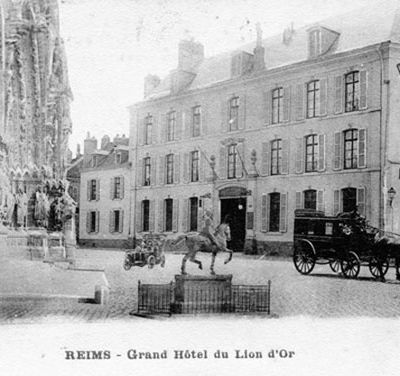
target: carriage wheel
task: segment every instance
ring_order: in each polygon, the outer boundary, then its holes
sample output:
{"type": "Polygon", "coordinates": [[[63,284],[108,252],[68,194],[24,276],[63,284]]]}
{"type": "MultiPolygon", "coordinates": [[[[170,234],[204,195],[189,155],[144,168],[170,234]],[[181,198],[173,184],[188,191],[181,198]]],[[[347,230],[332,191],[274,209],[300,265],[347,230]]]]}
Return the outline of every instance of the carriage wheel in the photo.
{"type": "Polygon", "coordinates": [[[293,260],[296,270],[300,273],[305,275],[310,273],[313,269],[315,265],[315,252],[314,248],[310,242],[306,241],[302,241],[295,244],[295,247],[293,256],[293,260]]]}
{"type": "Polygon", "coordinates": [[[384,276],[385,276],[388,270],[389,266],[389,260],[387,259],[386,258],[383,262],[379,260],[376,256],[372,256],[369,263],[369,269],[372,275],[376,278],[380,278],[381,276],[379,271],[378,264],[380,262],[383,275],[384,276]]]}
{"type": "Polygon", "coordinates": [[[341,263],[341,268],[343,273],[345,277],[350,278],[355,278],[358,276],[360,269],[360,261],[358,256],[355,252],[351,251],[350,251],[347,256],[347,257],[342,260],[341,263]]]}
{"type": "Polygon", "coordinates": [[[132,264],[131,264],[129,259],[128,258],[127,256],[124,261],[123,268],[125,268],[123,269],[127,271],[131,269],[132,264]]]}
{"type": "Polygon", "coordinates": [[[336,259],[331,259],[333,260],[329,260],[329,265],[332,271],[339,274],[341,265],[340,260],[336,259]]]}
{"type": "Polygon", "coordinates": [[[151,269],[153,268],[156,262],[155,257],[152,255],[150,255],[147,259],[148,268],[151,269]]]}
{"type": "Polygon", "coordinates": [[[161,267],[165,267],[165,255],[161,255],[160,259],[160,263],[161,267]]]}

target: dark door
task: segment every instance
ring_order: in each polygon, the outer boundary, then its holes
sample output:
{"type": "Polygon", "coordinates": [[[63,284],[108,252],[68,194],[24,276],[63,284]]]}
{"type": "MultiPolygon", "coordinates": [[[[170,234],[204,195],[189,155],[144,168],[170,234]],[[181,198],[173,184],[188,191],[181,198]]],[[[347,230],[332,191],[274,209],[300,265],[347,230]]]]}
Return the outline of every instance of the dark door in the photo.
{"type": "Polygon", "coordinates": [[[227,198],[225,199],[221,199],[221,221],[228,214],[230,218],[231,240],[228,244],[228,248],[234,251],[243,251],[246,232],[245,234],[246,198],[227,198]]]}

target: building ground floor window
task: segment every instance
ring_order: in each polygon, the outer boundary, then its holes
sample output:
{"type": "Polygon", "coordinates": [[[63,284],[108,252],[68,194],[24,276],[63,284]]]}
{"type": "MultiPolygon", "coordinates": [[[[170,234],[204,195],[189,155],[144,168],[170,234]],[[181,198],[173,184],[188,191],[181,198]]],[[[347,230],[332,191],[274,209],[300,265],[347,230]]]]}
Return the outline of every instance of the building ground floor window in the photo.
{"type": "Polygon", "coordinates": [[[191,197],[189,203],[190,201],[189,212],[189,231],[197,231],[198,229],[198,198],[196,197],[191,197]]]}
{"type": "Polygon", "coordinates": [[[110,232],[113,233],[119,232],[120,234],[123,230],[123,210],[121,209],[115,209],[110,211],[110,232]]]}
{"type": "Polygon", "coordinates": [[[165,231],[168,232],[172,231],[173,229],[173,199],[169,198],[167,199],[165,199],[165,222],[164,220],[165,226],[165,231]]]}
{"type": "Polygon", "coordinates": [[[99,212],[96,210],[92,210],[87,212],[87,216],[86,221],[87,219],[86,227],[87,233],[97,233],[99,230],[99,212]]]}

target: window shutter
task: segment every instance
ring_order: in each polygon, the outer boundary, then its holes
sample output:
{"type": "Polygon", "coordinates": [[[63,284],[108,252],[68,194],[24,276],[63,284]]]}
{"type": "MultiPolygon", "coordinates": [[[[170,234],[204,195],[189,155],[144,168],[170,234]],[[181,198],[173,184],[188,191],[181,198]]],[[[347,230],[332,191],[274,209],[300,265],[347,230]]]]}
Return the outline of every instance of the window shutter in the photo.
{"type": "Polygon", "coordinates": [[[357,188],[357,201],[358,213],[359,211],[360,215],[365,216],[366,214],[366,209],[365,211],[366,203],[366,189],[363,187],[359,188],[357,188]]]}
{"type": "Polygon", "coordinates": [[[153,199],[154,200],[150,200],[149,207],[149,231],[151,232],[155,232],[155,200],[153,199]]]}
{"type": "Polygon", "coordinates": [[[266,176],[268,176],[270,172],[269,166],[270,164],[270,143],[268,142],[263,142],[262,145],[261,165],[261,175],[266,176]]]}
{"type": "Polygon", "coordinates": [[[290,118],[290,96],[291,92],[290,87],[284,87],[283,90],[283,122],[288,122],[290,118]]]}
{"type": "Polygon", "coordinates": [[[296,120],[300,120],[304,119],[304,85],[302,84],[298,84],[296,87],[296,120]]]}
{"type": "Polygon", "coordinates": [[[176,114],[176,120],[175,127],[176,125],[174,139],[176,140],[180,140],[182,137],[183,116],[183,112],[181,111],[177,111],[176,114]]]}
{"type": "Polygon", "coordinates": [[[142,232],[142,220],[143,202],[139,200],[136,209],[136,233],[138,233],[142,232]]]}
{"type": "Polygon", "coordinates": [[[191,131],[192,127],[192,110],[190,109],[188,110],[186,110],[183,114],[182,123],[183,121],[184,133],[184,138],[190,138],[192,133],[191,131]]]}
{"type": "Polygon", "coordinates": [[[178,223],[179,217],[178,213],[179,207],[179,201],[178,199],[174,199],[173,202],[173,219],[172,230],[173,232],[177,232],[178,230],[178,223]]]}
{"type": "Polygon", "coordinates": [[[201,231],[203,229],[204,225],[204,198],[203,200],[201,209],[200,207],[200,203],[202,199],[199,199],[198,213],[197,220],[197,231],[201,231]]]}
{"type": "Polygon", "coordinates": [[[145,118],[141,118],[138,125],[138,143],[139,145],[143,145],[144,143],[145,124],[145,118]]]}
{"type": "Polygon", "coordinates": [[[154,157],[153,156],[150,160],[150,180],[151,178],[150,184],[152,185],[156,185],[156,171],[157,171],[156,167],[157,163],[156,162],[156,158],[154,157]]]}
{"type": "Polygon", "coordinates": [[[335,77],[335,100],[334,113],[337,114],[343,112],[343,92],[342,94],[343,88],[343,79],[342,75],[335,77]]]}
{"type": "Polygon", "coordinates": [[[174,183],[179,183],[180,181],[180,156],[179,154],[175,154],[174,157],[174,183]]]}
{"type": "Polygon", "coordinates": [[[318,150],[319,154],[318,163],[318,170],[320,171],[324,171],[325,169],[325,136],[324,134],[320,134],[318,137],[318,150]]]}
{"type": "Polygon", "coordinates": [[[120,198],[123,199],[124,197],[124,176],[120,176],[120,182],[121,186],[120,189],[121,193],[120,194],[120,198]]]}
{"type": "Polygon", "coordinates": [[[239,178],[244,176],[245,172],[245,168],[244,162],[245,164],[244,157],[244,146],[242,142],[241,142],[236,145],[237,156],[236,171],[236,177],[239,178]]]}
{"type": "Polygon", "coordinates": [[[99,201],[100,199],[100,179],[97,179],[96,182],[96,201],[99,201]]]}
{"type": "Polygon", "coordinates": [[[263,124],[261,125],[269,125],[271,122],[271,95],[272,95],[271,91],[266,91],[262,93],[263,99],[262,103],[263,115],[263,124]]]}
{"type": "Polygon", "coordinates": [[[98,211],[96,211],[96,227],[95,225],[96,233],[100,232],[99,231],[99,224],[100,214],[99,216],[100,212],[98,211]]]}
{"type": "Polygon", "coordinates": [[[283,141],[282,139],[282,160],[281,173],[284,174],[288,174],[289,153],[289,141],[288,139],[284,139],[283,141]]]}
{"type": "Polygon", "coordinates": [[[327,113],[327,79],[321,79],[320,82],[320,111],[319,115],[322,116],[326,115],[327,113]]]}
{"type": "Polygon", "coordinates": [[[335,132],[334,137],[334,163],[333,161],[334,170],[337,170],[342,168],[342,132],[335,132]]]}
{"type": "Polygon", "coordinates": [[[221,133],[224,133],[228,131],[228,102],[227,100],[223,100],[220,105],[221,107],[221,133]]]}
{"type": "Polygon", "coordinates": [[[280,218],[279,231],[282,232],[286,232],[287,230],[287,193],[281,193],[280,196],[280,218]]]}
{"type": "Polygon", "coordinates": [[[162,117],[162,119],[160,123],[160,142],[161,144],[166,142],[167,126],[167,114],[163,114],[162,117]]]}
{"type": "Polygon", "coordinates": [[[124,224],[124,210],[121,209],[120,212],[120,223],[119,232],[121,233],[123,232],[124,224]]]}
{"type": "Polygon", "coordinates": [[[158,220],[157,218],[158,224],[158,232],[161,233],[164,231],[164,201],[162,198],[158,203],[158,220]]]}
{"type": "Polygon", "coordinates": [[[207,123],[207,115],[206,117],[207,112],[201,106],[200,109],[200,136],[203,136],[208,134],[207,123]]]}
{"type": "Polygon", "coordinates": [[[264,194],[261,197],[261,231],[263,232],[267,232],[268,230],[268,195],[264,194]]]}
{"type": "Polygon", "coordinates": [[[359,129],[358,134],[358,168],[362,168],[366,167],[366,155],[367,157],[366,148],[367,141],[366,136],[367,136],[366,129],[359,129]]]}
{"type": "Polygon", "coordinates": [[[90,231],[91,225],[90,227],[91,218],[89,210],[86,214],[86,231],[89,235],[90,231]]]}
{"type": "Polygon", "coordinates": [[[153,122],[151,140],[152,143],[155,144],[157,143],[157,137],[159,122],[159,117],[158,115],[154,115],[153,118],[153,122]]]}
{"type": "Polygon", "coordinates": [[[111,200],[114,199],[114,178],[110,178],[110,198],[111,200]]]}
{"type": "Polygon", "coordinates": [[[114,226],[115,221],[114,220],[114,211],[112,210],[110,210],[109,215],[109,232],[112,233],[113,233],[115,229],[114,226]]]}
{"type": "Polygon", "coordinates": [[[164,174],[165,166],[165,156],[160,156],[159,159],[159,167],[158,165],[159,171],[159,182],[158,180],[159,185],[163,185],[165,182],[164,174]]]}
{"type": "Polygon", "coordinates": [[[296,138],[296,173],[301,173],[303,172],[304,158],[304,154],[303,150],[304,144],[304,138],[296,138]]]}
{"type": "Polygon", "coordinates": [[[188,183],[190,180],[190,176],[189,172],[190,168],[190,154],[188,153],[184,153],[183,160],[183,183],[188,183]]]}
{"type": "Polygon", "coordinates": [[[334,190],[334,196],[333,215],[336,216],[340,211],[340,190],[334,190]]]}
{"type": "Polygon", "coordinates": [[[325,211],[324,202],[324,194],[323,190],[318,190],[317,193],[317,210],[320,211],[324,212],[325,211]]]}
{"type": "Polygon", "coordinates": [[[184,232],[188,232],[189,228],[188,221],[189,200],[188,199],[184,199],[183,201],[182,216],[182,231],[184,232]]]}
{"type": "Polygon", "coordinates": [[[208,164],[205,158],[205,154],[201,151],[199,149],[199,180],[201,181],[205,181],[205,169],[207,164],[208,164]]]}
{"type": "Polygon", "coordinates": [[[137,185],[140,186],[144,185],[144,160],[143,158],[139,158],[138,161],[137,170],[136,175],[137,173],[137,185]]]}
{"type": "Polygon", "coordinates": [[[88,180],[87,183],[87,200],[90,201],[91,201],[91,194],[90,196],[91,190],[91,180],[88,180]]]}
{"type": "Polygon", "coordinates": [[[220,179],[226,179],[227,174],[227,170],[226,153],[226,147],[224,146],[220,148],[220,173],[219,175],[220,179]]]}
{"type": "Polygon", "coordinates": [[[298,209],[303,209],[303,192],[297,191],[296,194],[296,199],[295,208],[298,209]]]}
{"type": "Polygon", "coordinates": [[[239,110],[238,129],[245,129],[246,127],[246,123],[245,125],[246,119],[246,95],[244,94],[240,97],[239,104],[239,110]]]}
{"type": "Polygon", "coordinates": [[[363,70],[364,71],[360,71],[360,109],[364,109],[367,108],[367,71],[363,70]]]}

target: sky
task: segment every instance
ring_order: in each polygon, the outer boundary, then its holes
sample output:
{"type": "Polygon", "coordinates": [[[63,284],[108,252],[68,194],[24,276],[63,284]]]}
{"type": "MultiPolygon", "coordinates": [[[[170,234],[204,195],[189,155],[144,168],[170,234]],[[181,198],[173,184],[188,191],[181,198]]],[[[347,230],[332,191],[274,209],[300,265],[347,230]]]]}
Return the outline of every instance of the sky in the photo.
{"type": "Polygon", "coordinates": [[[70,138],[70,148],[75,155],[77,142],[82,145],[87,132],[99,139],[107,133],[111,138],[118,134],[129,136],[129,121],[127,107],[143,99],[143,89],[144,77],[148,74],[157,74],[162,78],[177,66],[178,44],[181,39],[193,38],[204,44],[206,57],[237,48],[241,45],[255,40],[255,26],[258,21],[263,29],[263,37],[279,34],[293,22],[294,29],[344,12],[381,2],[378,0],[277,0],[60,0],[60,12],[61,34],[65,42],[70,83],[74,98],[70,108],[73,125],[73,132],[70,138]]]}

